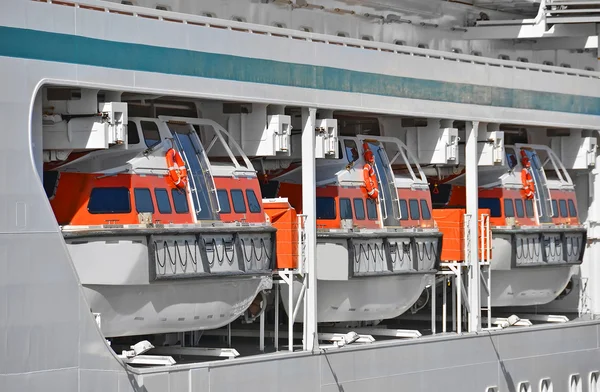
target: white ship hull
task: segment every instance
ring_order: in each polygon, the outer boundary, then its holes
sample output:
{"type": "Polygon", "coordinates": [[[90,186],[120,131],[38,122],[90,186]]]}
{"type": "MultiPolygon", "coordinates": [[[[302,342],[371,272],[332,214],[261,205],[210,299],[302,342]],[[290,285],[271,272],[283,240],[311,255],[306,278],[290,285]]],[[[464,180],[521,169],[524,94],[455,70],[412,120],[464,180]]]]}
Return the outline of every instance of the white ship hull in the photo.
{"type": "Polygon", "coordinates": [[[84,293],[91,308],[95,313],[99,313],[102,333],[108,337],[165,333],[219,328],[232,322],[245,312],[259,292],[271,288],[272,280],[270,276],[231,279],[221,278],[212,280],[183,282],[176,284],[165,282],[149,285],[116,286],[84,285],[84,293]]]}
{"type": "MultiPolygon", "coordinates": [[[[150,309],[147,300],[124,302],[130,309],[119,313],[120,300],[111,300],[116,292],[94,292],[69,252],[40,182],[43,170],[42,87],[48,85],[99,89],[113,100],[125,93],[266,104],[388,115],[439,118],[496,125],[507,124],[534,129],[537,135],[545,128],[597,130],[600,119],[600,84],[597,73],[434,51],[393,44],[393,36],[386,45],[364,40],[345,40],[297,31],[295,39],[284,29],[262,26],[229,28],[228,21],[111,4],[118,9],[104,9],[107,3],[91,0],[85,3],[6,0],[0,2],[0,116],[3,122],[0,158],[0,391],[100,391],[195,392],[205,390],[233,390],[242,386],[250,391],[339,391],[390,390],[503,391],[536,390],[550,381],[554,390],[594,390],[600,377],[599,322],[592,317],[600,313],[597,264],[598,178],[596,173],[581,176],[582,211],[588,211],[589,243],[584,264],[591,300],[586,310],[593,320],[573,320],[566,324],[426,337],[407,341],[382,341],[366,346],[353,345],[339,349],[311,347],[304,353],[280,353],[220,362],[192,363],[146,369],[127,365],[112,351],[90,311],[90,300],[104,308],[106,322],[134,314],[134,309],[142,309],[144,317],[160,317],[158,309],[150,309]]],[[[534,291],[556,293],[569,273],[566,268],[543,284],[532,278],[534,291]]],[[[220,298],[231,309],[253,295],[264,280],[257,279],[243,296],[220,298]]],[[[205,312],[217,312],[219,301],[211,301],[205,312]]],[[[337,10],[335,18],[351,17],[337,10]]],[[[192,290],[187,294],[195,298],[201,293],[192,290]]],[[[510,293],[527,291],[523,286],[510,293]]],[[[158,290],[150,295],[168,295],[158,290]]]]}
{"type": "MultiPolygon", "coordinates": [[[[406,312],[417,300],[427,285],[433,281],[433,274],[416,274],[397,275],[382,277],[367,277],[345,281],[318,281],[317,290],[318,296],[317,321],[322,322],[334,322],[373,321],[395,318],[406,312]]],[[[281,285],[281,296],[285,311],[289,314],[289,285],[281,285]]],[[[300,295],[302,284],[295,279],[293,286],[293,303],[296,304],[300,295]]],[[[304,315],[304,309],[300,305],[295,320],[297,322],[302,322],[304,315]]]]}
{"type": "Polygon", "coordinates": [[[110,235],[100,235],[96,232],[65,232],[69,252],[84,288],[84,292],[91,311],[99,317],[102,334],[108,337],[214,329],[228,324],[239,317],[246,310],[259,293],[272,287],[271,269],[273,260],[272,229],[257,227],[228,229],[176,228],[158,230],[148,229],[131,229],[119,235],[119,229],[113,229],[110,235]],[[255,244],[262,244],[261,249],[254,249],[255,244]]]}

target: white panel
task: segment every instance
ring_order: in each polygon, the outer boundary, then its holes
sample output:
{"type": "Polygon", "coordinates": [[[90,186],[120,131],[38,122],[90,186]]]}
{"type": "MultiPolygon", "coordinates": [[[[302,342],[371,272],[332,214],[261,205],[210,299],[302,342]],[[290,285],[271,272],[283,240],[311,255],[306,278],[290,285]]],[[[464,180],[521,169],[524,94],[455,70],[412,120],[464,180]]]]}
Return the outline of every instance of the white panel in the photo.
{"type": "Polygon", "coordinates": [[[249,132],[243,132],[243,146],[248,155],[253,156],[290,156],[291,150],[290,146],[291,138],[291,117],[286,115],[273,115],[267,117],[267,123],[262,133],[253,135],[249,132]]]}
{"type": "Polygon", "coordinates": [[[595,160],[597,145],[596,138],[590,137],[579,138],[571,136],[565,137],[551,137],[551,148],[557,155],[567,169],[586,169],[595,166],[595,160]]]}
{"type": "Polygon", "coordinates": [[[337,120],[333,119],[316,120],[316,131],[315,135],[316,139],[316,146],[315,158],[331,158],[336,159],[338,155],[338,133],[337,120]]]}
{"type": "Polygon", "coordinates": [[[478,166],[503,166],[505,162],[504,139],[504,132],[500,131],[486,132],[483,139],[478,140],[478,151],[479,157],[478,166]]]}
{"type": "Polygon", "coordinates": [[[459,162],[458,139],[458,130],[455,128],[447,128],[418,127],[408,129],[406,141],[407,146],[416,152],[417,158],[420,164],[457,165],[459,162]]]}

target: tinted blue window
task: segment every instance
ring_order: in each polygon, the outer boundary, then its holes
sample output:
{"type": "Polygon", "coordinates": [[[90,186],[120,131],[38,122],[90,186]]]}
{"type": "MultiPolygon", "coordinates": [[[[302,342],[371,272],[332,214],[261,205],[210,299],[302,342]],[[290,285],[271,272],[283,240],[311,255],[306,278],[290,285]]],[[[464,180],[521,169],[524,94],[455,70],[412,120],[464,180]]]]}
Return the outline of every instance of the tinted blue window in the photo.
{"type": "Polygon", "coordinates": [[[352,205],[350,199],[345,198],[341,198],[343,199],[340,199],[340,215],[341,219],[351,219],[353,218],[352,209],[352,205]]]}
{"type": "Polygon", "coordinates": [[[140,142],[139,135],[137,127],[135,123],[131,121],[129,121],[127,126],[128,138],[128,144],[137,144],[140,142]]]}
{"type": "Polygon", "coordinates": [[[336,219],[336,212],[335,199],[331,197],[316,197],[316,211],[317,219],[336,219]]]}
{"type": "Polygon", "coordinates": [[[353,198],[354,210],[355,216],[357,220],[364,220],[365,218],[365,211],[364,200],[362,199],[355,198],[354,200],[353,198]]]}
{"type": "Polygon", "coordinates": [[[187,213],[189,212],[189,208],[188,204],[187,195],[184,191],[181,191],[177,189],[172,189],[171,193],[176,213],[187,213]]]}
{"type": "Polygon", "coordinates": [[[431,214],[426,200],[421,199],[420,201],[421,209],[422,216],[424,220],[428,220],[431,219],[431,214]]]}
{"type": "Polygon", "coordinates": [[[515,204],[517,217],[522,218],[524,217],[524,211],[523,200],[519,199],[515,199],[515,204]]]}
{"type": "Polygon", "coordinates": [[[573,200],[569,199],[568,202],[569,213],[570,217],[577,217],[577,211],[573,200]]]}
{"type": "Polygon", "coordinates": [[[231,196],[233,204],[233,208],[236,213],[245,213],[246,211],[246,206],[243,193],[241,190],[231,190],[231,196]]]}
{"type": "Polygon", "coordinates": [[[402,199],[400,201],[400,206],[401,220],[408,220],[409,216],[408,209],[408,204],[406,200],[402,199]]]}
{"type": "Polygon", "coordinates": [[[479,208],[482,209],[489,209],[490,211],[490,216],[493,217],[500,217],[502,216],[501,212],[501,208],[500,199],[496,198],[479,198],[479,208]]]}
{"type": "Polygon", "coordinates": [[[261,212],[261,209],[260,204],[253,190],[246,190],[246,199],[247,197],[249,211],[252,213],[257,213],[261,212]]]}
{"type": "Polygon", "coordinates": [[[559,204],[560,214],[561,217],[568,217],[567,206],[566,202],[563,198],[563,200],[559,200],[559,204]]]}
{"type": "Polygon", "coordinates": [[[220,190],[217,190],[217,195],[220,207],[221,213],[231,213],[231,207],[229,197],[227,190],[222,189],[218,189],[220,190]]]}
{"type": "Polygon", "coordinates": [[[418,200],[414,199],[410,199],[409,201],[410,213],[411,220],[420,220],[420,216],[419,205],[418,200]]]}
{"type": "Polygon", "coordinates": [[[169,198],[168,193],[166,189],[155,189],[155,196],[159,212],[163,214],[170,214],[172,211],[171,204],[169,198]]]}
{"type": "Polygon", "coordinates": [[[504,199],[504,211],[505,217],[514,217],[515,215],[513,200],[511,199],[504,199]]]}
{"type": "Polygon", "coordinates": [[[151,147],[161,142],[160,135],[157,124],[156,123],[148,121],[141,121],[142,132],[147,146],[151,147]]]}
{"type": "Polygon", "coordinates": [[[533,202],[531,199],[527,199],[526,201],[525,199],[525,205],[526,213],[527,217],[532,218],[534,218],[534,213],[533,202]]]}
{"type": "Polygon", "coordinates": [[[88,211],[93,214],[116,213],[127,213],[131,212],[130,198],[129,189],[122,187],[120,188],[94,188],[92,190],[88,204],[88,211]]]}
{"type": "Polygon", "coordinates": [[[148,212],[153,213],[154,211],[154,207],[150,190],[146,188],[134,188],[134,196],[136,208],[136,212],[140,213],[148,212]]]}
{"type": "Polygon", "coordinates": [[[377,212],[377,207],[376,202],[372,199],[368,198],[366,203],[367,207],[367,216],[369,220],[376,220],[378,215],[377,212]]]}

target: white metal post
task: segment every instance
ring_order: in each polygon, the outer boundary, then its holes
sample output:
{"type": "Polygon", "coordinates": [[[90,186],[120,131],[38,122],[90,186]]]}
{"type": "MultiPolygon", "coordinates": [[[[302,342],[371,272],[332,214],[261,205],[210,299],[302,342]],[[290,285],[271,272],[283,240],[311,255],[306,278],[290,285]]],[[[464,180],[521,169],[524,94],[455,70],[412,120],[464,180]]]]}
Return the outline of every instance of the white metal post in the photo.
{"type": "Polygon", "coordinates": [[[294,322],[295,320],[293,316],[293,278],[294,278],[293,274],[285,275],[289,278],[286,282],[288,285],[288,289],[289,293],[288,298],[288,342],[289,348],[288,346],[288,351],[293,351],[293,336],[294,322]]]}
{"type": "Polygon", "coordinates": [[[447,292],[446,292],[448,284],[447,285],[448,279],[446,275],[443,276],[442,305],[442,332],[445,333],[447,332],[447,326],[446,328],[447,318],[447,292]]]}
{"type": "Polygon", "coordinates": [[[432,334],[436,334],[436,277],[434,274],[433,279],[431,286],[431,324],[432,334]]]}
{"type": "Polygon", "coordinates": [[[458,324],[457,311],[458,306],[457,302],[458,290],[456,290],[457,279],[457,275],[451,275],[452,289],[452,296],[451,294],[452,302],[452,331],[454,332],[458,332],[457,329],[458,324]]]}
{"type": "Polygon", "coordinates": [[[274,341],[274,345],[275,351],[279,351],[279,321],[280,289],[280,284],[276,284],[274,285],[275,291],[275,302],[274,300],[275,308],[275,320],[274,341]]]}
{"type": "Polygon", "coordinates": [[[465,166],[466,176],[466,213],[470,219],[464,223],[468,225],[471,240],[466,243],[465,256],[469,262],[468,267],[468,301],[469,307],[468,328],[469,332],[481,331],[480,288],[480,272],[478,250],[478,152],[477,144],[478,134],[480,126],[480,122],[466,122],[466,131],[465,166]]]}
{"type": "Polygon", "coordinates": [[[304,326],[306,330],[306,338],[305,345],[308,350],[318,349],[317,326],[317,319],[316,315],[317,303],[317,285],[315,259],[316,253],[316,190],[315,151],[315,132],[316,108],[302,108],[302,120],[303,124],[302,141],[302,185],[303,214],[305,217],[306,265],[305,267],[308,275],[306,281],[307,285],[305,301],[306,305],[306,322],[304,326]]]}
{"type": "Polygon", "coordinates": [[[462,279],[462,266],[457,267],[456,280],[456,317],[457,333],[460,334],[462,333],[462,324],[463,320],[462,313],[462,284],[463,286],[462,279]]]}
{"type": "MultiPolygon", "coordinates": [[[[259,350],[264,353],[265,349],[265,312],[263,311],[259,317],[259,350]]],[[[262,309],[266,309],[267,304],[265,299],[261,304],[266,308],[262,309]]]]}

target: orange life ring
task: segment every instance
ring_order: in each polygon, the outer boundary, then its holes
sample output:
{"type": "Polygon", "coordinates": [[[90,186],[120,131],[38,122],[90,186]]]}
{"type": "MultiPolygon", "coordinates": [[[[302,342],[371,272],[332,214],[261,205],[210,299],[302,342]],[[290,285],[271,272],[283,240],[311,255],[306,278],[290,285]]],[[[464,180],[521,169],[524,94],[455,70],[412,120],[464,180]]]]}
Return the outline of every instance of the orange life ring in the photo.
{"type": "Polygon", "coordinates": [[[377,199],[379,195],[378,185],[377,180],[376,174],[374,168],[369,163],[365,163],[363,170],[363,175],[365,186],[367,193],[368,197],[372,199],[377,199]]]}
{"type": "Polygon", "coordinates": [[[526,199],[532,199],[534,198],[535,190],[535,185],[531,174],[529,169],[527,168],[523,168],[521,173],[521,177],[523,188],[524,193],[526,199]]]}
{"type": "Polygon", "coordinates": [[[182,189],[186,187],[188,182],[187,173],[187,169],[185,168],[185,164],[179,152],[172,148],[170,148],[166,154],[166,159],[170,177],[176,187],[182,189]]]}

